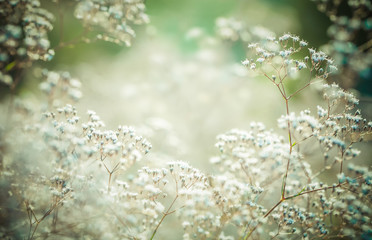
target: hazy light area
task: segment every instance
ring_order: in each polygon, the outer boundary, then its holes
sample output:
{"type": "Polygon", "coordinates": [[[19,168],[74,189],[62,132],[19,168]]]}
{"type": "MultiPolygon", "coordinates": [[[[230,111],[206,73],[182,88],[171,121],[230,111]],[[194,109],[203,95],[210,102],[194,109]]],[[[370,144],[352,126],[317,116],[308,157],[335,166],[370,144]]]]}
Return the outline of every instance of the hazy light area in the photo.
{"type": "Polygon", "coordinates": [[[338,6],[339,1],[291,0],[48,0],[21,1],[0,2],[6,13],[0,31],[0,62],[0,189],[5,193],[0,198],[0,220],[7,223],[0,227],[0,238],[19,239],[103,239],[221,239],[300,239],[354,238],[372,235],[372,226],[367,215],[371,213],[372,99],[369,83],[372,78],[371,41],[362,42],[372,34],[372,18],[363,16],[358,19],[339,16],[328,10],[329,5],[343,10],[353,4],[365,9],[372,6],[362,1],[340,1],[346,4],[338,6]]]}
{"type": "MultiPolygon", "coordinates": [[[[191,1],[185,2],[163,1],[164,5],[150,1],[147,7],[151,22],[148,26],[141,27],[132,47],[123,49],[106,44],[100,49],[90,45],[88,49],[79,50],[79,46],[67,50],[72,56],[63,56],[56,67],[64,70],[70,68],[83,83],[83,98],[77,109],[94,108],[109,128],[114,128],[119,125],[132,125],[154,144],[152,154],[160,154],[164,162],[170,159],[181,159],[189,162],[198,167],[208,166],[209,158],[218,152],[214,146],[216,135],[233,128],[248,129],[251,121],[261,121],[270,128],[276,128],[276,119],[284,114],[285,106],[278,92],[273,85],[261,77],[250,74],[241,63],[245,58],[244,43],[221,40],[219,34],[230,34],[227,28],[220,32],[218,26],[221,19],[228,18],[239,20],[245,24],[242,28],[255,28],[254,33],[264,38],[268,31],[279,35],[285,32],[300,30],[300,22],[293,20],[298,18],[298,12],[289,4],[278,5],[269,1],[250,1],[246,3],[239,1],[228,2],[224,1],[191,1]],[[75,51],[82,55],[75,55],[83,61],[70,65],[68,59],[74,60],[75,51]],[[110,53],[110,47],[115,47],[115,54],[110,53]],[[103,50],[107,48],[109,54],[103,50]]],[[[300,109],[306,98],[293,100],[293,110],[300,109]]],[[[253,41],[255,36],[246,36],[253,41]]],[[[319,98],[310,94],[308,98],[319,98]]]]}
{"type": "Polygon", "coordinates": [[[165,154],[172,158],[186,160],[200,167],[207,165],[210,156],[218,152],[214,147],[215,136],[232,128],[239,128],[248,129],[251,121],[259,121],[271,128],[276,126],[276,118],[280,117],[285,109],[285,105],[281,101],[281,97],[274,87],[263,79],[259,79],[249,76],[248,72],[240,62],[234,62],[227,52],[223,50],[224,45],[212,41],[201,49],[184,57],[175,46],[165,40],[153,39],[148,41],[141,41],[128,52],[111,57],[110,61],[100,61],[91,65],[84,65],[78,70],[88,86],[80,105],[82,109],[93,105],[96,111],[110,128],[125,124],[132,125],[152,142],[154,147],[152,152],[165,154]]]}

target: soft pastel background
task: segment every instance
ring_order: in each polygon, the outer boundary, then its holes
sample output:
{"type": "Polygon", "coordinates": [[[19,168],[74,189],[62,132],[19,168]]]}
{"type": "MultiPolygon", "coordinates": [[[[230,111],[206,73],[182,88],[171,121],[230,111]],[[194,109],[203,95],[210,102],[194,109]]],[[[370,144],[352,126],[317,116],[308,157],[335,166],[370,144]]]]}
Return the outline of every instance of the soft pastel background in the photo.
{"type": "MultiPolygon", "coordinates": [[[[248,129],[250,121],[260,121],[270,128],[276,128],[276,119],[284,114],[285,106],[279,94],[273,86],[263,78],[249,75],[240,62],[245,59],[245,43],[223,41],[216,36],[216,20],[221,17],[232,18],[243,22],[248,27],[257,26],[267,28],[279,36],[286,32],[292,32],[309,41],[310,46],[317,48],[328,42],[327,29],[330,24],[328,17],[318,11],[315,4],[310,1],[284,0],[253,0],[249,1],[237,0],[190,0],[186,1],[170,0],[147,0],[146,4],[151,23],[135,28],[137,35],[130,48],[107,42],[82,43],[56,50],[56,55],[53,61],[35,65],[59,71],[68,71],[83,82],[83,99],[77,106],[81,113],[91,109],[96,111],[109,128],[114,128],[118,125],[133,125],[142,134],[151,141],[154,147],[148,159],[156,159],[160,162],[172,159],[182,159],[198,167],[209,170],[209,158],[218,153],[214,146],[216,136],[232,128],[248,129]]],[[[59,7],[48,1],[42,1],[42,5],[56,15],[54,30],[50,33],[51,45],[57,45],[60,40],[67,41],[79,35],[83,28],[80,22],[73,17],[71,1],[62,2],[59,7]]],[[[291,102],[290,110],[298,111],[309,108],[315,110],[316,104],[322,102],[320,97],[313,89],[309,89],[291,102]]],[[[37,98],[38,92],[37,88],[38,80],[31,78],[20,90],[21,95],[33,95],[37,98]]],[[[303,86],[300,79],[288,83],[289,87],[303,86]]],[[[369,104],[362,101],[363,113],[368,115],[369,104]]],[[[369,153],[366,151],[362,153],[366,159],[369,153]]]]}

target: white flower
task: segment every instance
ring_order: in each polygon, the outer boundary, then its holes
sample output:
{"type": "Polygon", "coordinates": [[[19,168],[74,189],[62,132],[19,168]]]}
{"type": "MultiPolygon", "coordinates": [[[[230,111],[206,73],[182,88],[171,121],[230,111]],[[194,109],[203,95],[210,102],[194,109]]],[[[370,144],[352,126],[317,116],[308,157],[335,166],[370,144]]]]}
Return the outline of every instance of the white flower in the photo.
{"type": "Polygon", "coordinates": [[[248,66],[250,62],[248,59],[244,59],[246,60],[242,61],[242,63],[244,66],[248,66]]]}

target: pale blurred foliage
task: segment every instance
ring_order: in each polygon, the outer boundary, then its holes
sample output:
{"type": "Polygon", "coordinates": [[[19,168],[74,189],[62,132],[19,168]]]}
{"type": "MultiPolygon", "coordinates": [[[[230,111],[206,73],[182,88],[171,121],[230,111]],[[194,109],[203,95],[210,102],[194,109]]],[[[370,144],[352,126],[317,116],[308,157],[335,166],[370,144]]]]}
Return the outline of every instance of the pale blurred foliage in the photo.
{"type": "Polygon", "coordinates": [[[82,79],[89,84],[80,105],[93,105],[98,113],[105,118],[106,124],[111,127],[123,123],[137,125],[137,129],[153,143],[154,147],[151,154],[155,152],[160,152],[189,161],[194,165],[200,167],[205,167],[211,154],[215,152],[214,146],[215,138],[219,133],[234,127],[248,127],[250,121],[262,121],[269,126],[275,126],[276,122],[269,120],[279,117],[283,109],[279,96],[269,84],[248,76],[247,70],[238,62],[234,62],[222,43],[215,38],[202,39],[199,50],[186,56],[173,44],[161,39],[152,39],[148,41],[142,41],[134,47],[130,53],[126,53],[108,61],[103,60],[93,64],[80,67],[82,79]]]}

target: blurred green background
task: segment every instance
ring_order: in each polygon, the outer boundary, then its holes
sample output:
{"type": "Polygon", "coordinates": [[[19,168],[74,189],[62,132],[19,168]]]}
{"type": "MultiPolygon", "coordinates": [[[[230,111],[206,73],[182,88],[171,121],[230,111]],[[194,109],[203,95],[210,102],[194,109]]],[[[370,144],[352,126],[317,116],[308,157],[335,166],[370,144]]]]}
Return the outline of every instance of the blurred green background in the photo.
{"type": "MultiPolygon", "coordinates": [[[[195,166],[205,169],[209,167],[208,159],[218,153],[214,146],[216,136],[232,128],[249,129],[250,121],[261,121],[270,128],[276,128],[276,119],[286,112],[280,96],[270,83],[259,77],[251,77],[240,63],[246,56],[246,44],[240,41],[232,42],[222,41],[216,37],[216,19],[221,17],[232,18],[243,22],[248,27],[259,26],[267,28],[279,36],[287,32],[293,33],[308,41],[310,46],[317,48],[328,42],[327,29],[331,23],[326,15],[320,12],[312,1],[284,0],[190,0],[186,1],[170,0],[146,0],[146,8],[151,22],[147,25],[135,26],[136,37],[132,43],[132,47],[119,46],[113,43],[101,41],[90,43],[80,43],[58,49],[52,62],[38,62],[33,66],[59,71],[68,71],[83,82],[83,98],[77,105],[77,109],[83,114],[89,109],[95,110],[110,130],[120,125],[134,125],[139,132],[153,143],[152,157],[159,156],[157,165],[164,161],[179,159],[189,161],[195,166]],[[200,35],[191,40],[187,34],[194,28],[200,29],[200,35]]],[[[82,23],[74,17],[73,11],[76,1],[61,1],[59,5],[47,0],[40,3],[55,15],[55,27],[50,34],[51,46],[57,46],[60,41],[68,42],[80,35],[83,30],[82,23]]],[[[315,111],[317,104],[322,104],[321,97],[309,89],[291,102],[290,110],[298,112],[309,108],[315,111]]],[[[40,80],[33,77],[33,69],[29,69],[29,74],[19,89],[20,95],[40,95],[37,89],[40,80]]],[[[292,89],[302,86],[302,81],[289,81],[287,86],[292,89]]],[[[314,150],[310,146],[308,152],[314,150]]]]}
{"type": "MultiPolygon", "coordinates": [[[[172,0],[147,0],[145,4],[151,23],[147,26],[140,26],[135,29],[137,33],[137,39],[149,38],[153,34],[160,35],[174,42],[185,54],[196,50],[195,44],[185,39],[185,32],[194,27],[199,27],[209,34],[215,34],[215,22],[218,17],[233,17],[252,26],[259,25],[267,28],[280,35],[285,32],[297,34],[310,42],[312,46],[317,47],[328,42],[326,31],[330,24],[328,17],[318,11],[315,4],[310,1],[282,0],[262,0],[258,1],[234,0],[230,1],[224,0],[205,0],[201,1],[195,0],[182,1],[172,0]],[[150,26],[152,30],[150,34],[147,30],[150,26]]],[[[70,66],[93,59],[108,56],[114,56],[122,52],[131,51],[131,48],[124,47],[108,42],[97,42],[89,44],[79,44],[71,48],[64,48],[57,52],[53,61],[44,65],[52,68],[59,65],[70,66]]],[[[71,1],[64,1],[58,9],[55,3],[48,1],[42,1],[42,5],[54,14],[56,18],[54,30],[49,34],[53,47],[60,41],[61,26],[63,26],[63,39],[67,41],[79,35],[83,30],[81,22],[74,18],[72,9],[75,3],[71,1]],[[63,13],[63,24],[60,23],[59,15],[63,13]]],[[[243,46],[236,45],[233,49],[234,56],[239,61],[245,56],[243,46]]],[[[138,44],[135,38],[134,45],[138,44]]]]}

